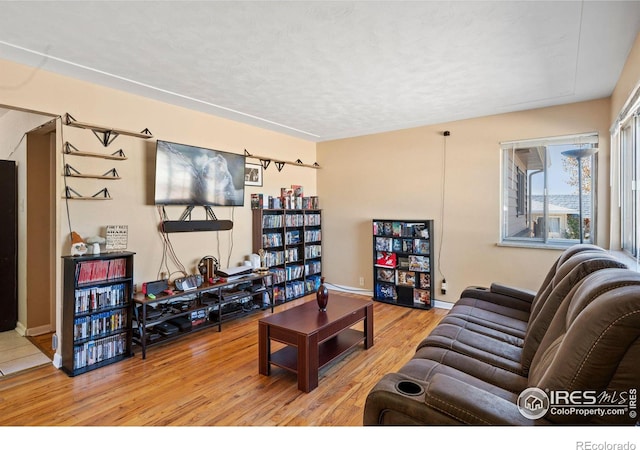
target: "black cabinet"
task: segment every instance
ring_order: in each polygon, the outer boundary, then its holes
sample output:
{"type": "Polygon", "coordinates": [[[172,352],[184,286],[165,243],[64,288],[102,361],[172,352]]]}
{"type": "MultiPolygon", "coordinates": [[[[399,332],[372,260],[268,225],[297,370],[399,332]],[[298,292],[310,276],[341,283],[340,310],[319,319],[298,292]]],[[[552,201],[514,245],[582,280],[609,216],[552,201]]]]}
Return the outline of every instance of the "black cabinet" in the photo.
{"type": "Polygon", "coordinates": [[[62,324],[62,368],[68,375],[73,376],[119,361],[132,355],[132,334],[133,252],[115,252],[101,255],[73,256],[64,256],[64,290],[62,324]]]}
{"type": "Polygon", "coordinates": [[[374,300],[410,307],[424,309],[430,309],[432,305],[433,293],[432,275],[433,271],[432,247],[433,225],[433,220],[392,220],[374,219],[372,223],[373,233],[373,258],[374,300]]]}

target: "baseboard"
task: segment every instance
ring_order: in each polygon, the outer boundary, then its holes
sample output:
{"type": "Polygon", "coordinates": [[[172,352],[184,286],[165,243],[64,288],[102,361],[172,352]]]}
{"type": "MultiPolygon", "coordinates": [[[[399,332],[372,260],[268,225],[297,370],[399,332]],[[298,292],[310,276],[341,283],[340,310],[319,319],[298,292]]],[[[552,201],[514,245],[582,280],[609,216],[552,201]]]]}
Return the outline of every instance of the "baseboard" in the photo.
{"type": "MultiPolygon", "coordinates": [[[[325,283],[325,284],[329,290],[348,293],[363,295],[373,297],[373,292],[365,289],[352,287],[335,285],[336,284],[325,283]]],[[[433,303],[433,307],[437,308],[446,309],[451,309],[454,304],[452,303],[434,299],[433,303]]]]}
{"type": "Polygon", "coordinates": [[[15,329],[15,330],[19,335],[24,337],[26,334],[27,329],[26,328],[21,322],[17,322],[15,329]]]}
{"type": "Polygon", "coordinates": [[[55,352],[54,357],[52,363],[55,368],[60,369],[62,366],[62,359],[60,354],[56,353],[55,352]]]}
{"type": "Polygon", "coordinates": [[[25,331],[25,335],[28,336],[38,336],[44,334],[51,333],[52,329],[51,325],[45,325],[37,327],[31,328],[30,328],[25,331]]]}
{"type": "Polygon", "coordinates": [[[433,303],[433,307],[438,308],[451,310],[454,305],[454,303],[452,303],[435,299],[433,303]]]}
{"type": "Polygon", "coordinates": [[[341,292],[356,294],[360,295],[373,296],[373,292],[365,289],[345,286],[335,285],[336,284],[325,283],[325,286],[330,290],[341,292]]]}

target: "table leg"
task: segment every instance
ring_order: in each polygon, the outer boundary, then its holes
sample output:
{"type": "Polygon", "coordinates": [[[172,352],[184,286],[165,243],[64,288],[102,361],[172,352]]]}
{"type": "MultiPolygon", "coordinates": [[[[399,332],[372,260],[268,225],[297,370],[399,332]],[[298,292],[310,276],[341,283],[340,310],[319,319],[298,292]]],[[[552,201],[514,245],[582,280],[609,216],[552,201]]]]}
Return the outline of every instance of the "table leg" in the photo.
{"type": "Polygon", "coordinates": [[[297,344],[298,357],[297,364],[298,388],[305,392],[309,392],[318,386],[319,354],[318,336],[316,332],[307,336],[302,335],[298,336],[298,346],[297,344]]]}
{"type": "Polygon", "coordinates": [[[369,304],[366,308],[364,323],[365,342],[364,346],[366,350],[374,345],[374,331],[373,326],[374,322],[373,317],[373,305],[369,304]]]}
{"type": "Polygon", "coordinates": [[[143,303],[142,310],[142,326],[139,330],[141,338],[142,358],[142,359],[146,359],[146,342],[147,338],[146,333],[146,321],[147,311],[146,309],[147,307],[146,303],[143,303]]]}
{"type": "Polygon", "coordinates": [[[259,323],[259,373],[265,375],[270,375],[270,346],[269,327],[265,324],[259,323]]]}

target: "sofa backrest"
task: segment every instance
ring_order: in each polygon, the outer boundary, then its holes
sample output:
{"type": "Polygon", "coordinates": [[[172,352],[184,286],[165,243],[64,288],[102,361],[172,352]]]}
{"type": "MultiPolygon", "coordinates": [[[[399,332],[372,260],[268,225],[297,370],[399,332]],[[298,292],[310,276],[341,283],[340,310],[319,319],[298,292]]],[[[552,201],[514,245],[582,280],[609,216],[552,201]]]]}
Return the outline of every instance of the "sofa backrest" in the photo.
{"type": "Polygon", "coordinates": [[[540,344],[560,306],[574,286],[588,275],[597,271],[608,268],[627,268],[626,265],[605,251],[597,250],[588,250],[576,253],[566,259],[561,261],[549,285],[549,293],[547,297],[533,305],[524,340],[521,362],[523,371],[527,373],[540,344]]]}
{"type": "MultiPolygon", "coordinates": [[[[630,270],[612,268],[595,272],[576,284],[567,297],[568,301],[563,303],[548,330],[530,367],[528,384],[546,391],[566,391],[570,392],[589,391],[599,394],[607,390],[608,399],[627,400],[631,389],[640,388],[640,370],[638,364],[640,360],[640,274],[630,270]]],[[[601,423],[606,424],[635,423],[637,419],[629,416],[597,415],[578,415],[554,415],[551,420],[561,423],[601,423]]]]}
{"type": "Polygon", "coordinates": [[[537,293],[532,303],[532,310],[539,306],[539,304],[543,303],[549,295],[552,289],[552,282],[560,265],[576,254],[585,251],[596,251],[605,252],[604,248],[591,244],[576,244],[564,250],[551,267],[537,292],[537,293]]]}

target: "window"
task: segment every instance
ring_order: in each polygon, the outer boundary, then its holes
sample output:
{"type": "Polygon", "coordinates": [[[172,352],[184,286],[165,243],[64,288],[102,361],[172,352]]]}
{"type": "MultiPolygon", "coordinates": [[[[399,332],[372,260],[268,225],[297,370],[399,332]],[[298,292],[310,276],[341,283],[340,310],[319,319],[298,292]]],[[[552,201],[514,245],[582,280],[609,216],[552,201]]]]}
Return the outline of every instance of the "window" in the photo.
{"type": "Polygon", "coordinates": [[[624,120],[620,122],[614,133],[614,138],[618,137],[619,171],[618,175],[619,183],[619,199],[621,215],[620,222],[621,226],[620,233],[621,248],[632,257],[639,257],[639,245],[638,232],[640,203],[638,193],[638,181],[640,158],[640,101],[637,101],[635,106],[624,120]]]}
{"type": "Polygon", "coordinates": [[[502,243],[537,246],[543,245],[565,247],[581,242],[589,243],[594,241],[595,206],[594,199],[596,157],[598,146],[597,133],[502,143],[503,169],[502,243]]]}

